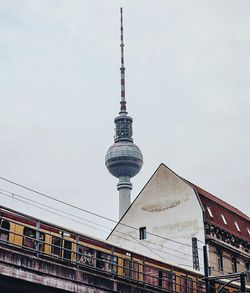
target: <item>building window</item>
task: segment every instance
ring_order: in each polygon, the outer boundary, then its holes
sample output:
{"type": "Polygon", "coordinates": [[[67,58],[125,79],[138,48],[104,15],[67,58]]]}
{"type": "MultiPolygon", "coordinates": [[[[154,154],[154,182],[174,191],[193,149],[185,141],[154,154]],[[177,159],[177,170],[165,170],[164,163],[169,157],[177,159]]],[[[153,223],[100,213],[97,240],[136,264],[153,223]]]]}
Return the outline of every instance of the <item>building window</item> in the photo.
{"type": "Polygon", "coordinates": [[[146,239],[146,227],[140,227],[139,230],[139,239],[141,240],[146,239]]]}
{"type": "Polygon", "coordinates": [[[213,218],[213,215],[210,208],[207,206],[207,210],[209,214],[210,217],[213,218]]]}
{"type": "Polygon", "coordinates": [[[236,273],[237,271],[237,258],[234,256],[233,255],[231,259],[232,261],[232,273],[236,273]]]}
{"type": "Polygon", "coordinates": [[[237,222],[235,220],[234,222],[236,227],[239,232],[241,231],[237,222]]]}
{"type": "Polygon", "coordinates": [[[219,249],[217,249],[217,259],[218,267],[218,271],[223,271],[223,254],[221,250],[219,249]]]}
{"type": "Polygon", "coordinates": [[[222,213],[221,216],[225,225],[229,225],[228,224],[224,215],[222,213]]]}
{"type": "Polygon", "coordinates": [[[250,229],[248,227],[247,229],[249,236],[250,234],[250,229]]]}
{"type": "Polygon", "coordinates": [[[248,275],[250,272],[250,262],[245,262],[245,270],[248,275]]]}

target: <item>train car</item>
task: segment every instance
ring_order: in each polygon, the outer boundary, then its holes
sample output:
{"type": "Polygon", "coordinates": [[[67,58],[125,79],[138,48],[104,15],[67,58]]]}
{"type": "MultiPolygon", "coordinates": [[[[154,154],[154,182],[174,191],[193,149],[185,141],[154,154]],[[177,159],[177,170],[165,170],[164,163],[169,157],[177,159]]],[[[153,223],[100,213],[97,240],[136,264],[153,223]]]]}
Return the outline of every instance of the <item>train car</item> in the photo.
{"type": "MultiPolygon", "coordinates": [[[[80,270],[86,267],[96,270],[100,270],[114,277],[128,279],[134,282],[143,283],[143,286],[163,289],[167,292],[192,293],[201,293],[205,292],[203,275],[172,265],[162,262],[153,259],[109,244],[108,242],[82,234],[70,230],[15,211],[4,207],[0,205],[0,245],[8,245],[20,250],[24,253],[28,253],[40,258],[48,258],[53,261],[65,263],[80,270]]],[[[226,286],[223,292],[228,292],[233,293],[237,292],[237,286],[226,286]]],[[[219,284],[214,283],[211,290],[216,293],[219,289],[219,284]]]]}

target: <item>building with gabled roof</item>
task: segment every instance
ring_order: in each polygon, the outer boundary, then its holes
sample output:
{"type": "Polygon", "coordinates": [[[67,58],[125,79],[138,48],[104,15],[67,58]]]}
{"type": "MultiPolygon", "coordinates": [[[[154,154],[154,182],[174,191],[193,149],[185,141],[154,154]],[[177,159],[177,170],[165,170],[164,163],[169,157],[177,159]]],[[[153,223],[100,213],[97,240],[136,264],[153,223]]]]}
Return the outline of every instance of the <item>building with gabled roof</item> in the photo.
{"type": "Polygon", "coordinates": [[[168,262],[193,270],[198,270],[203,271],[204,267],[203,260],[203,246],[207,244],[210,273],[212,275],[219,275],[245,271],[249,271],[250,249],[250,218],[246,215],[234,207],[178,175],[171,170],[164,164],[160,165],[131,205],[110,234],[107,239],[111,242],[130,250],[139,252],[154,258],[168,262]],[[122,233],[123,237],[119,237],[122,233]]]}

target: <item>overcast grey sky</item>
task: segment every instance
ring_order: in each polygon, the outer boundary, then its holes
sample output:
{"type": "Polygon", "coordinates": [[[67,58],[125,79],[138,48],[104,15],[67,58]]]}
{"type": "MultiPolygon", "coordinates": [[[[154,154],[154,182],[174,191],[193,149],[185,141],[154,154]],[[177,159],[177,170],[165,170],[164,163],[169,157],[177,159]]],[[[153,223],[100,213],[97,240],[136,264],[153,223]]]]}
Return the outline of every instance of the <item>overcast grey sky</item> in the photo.
{"type": "MultiPolygon", "coordinates": [[[[0,176],[10,179],[84,208],[114,219],[118,219],[118,193],[116,189],[117,179],[111,176],[105,168],[104,159],[107,149],[113,142],[114,127],[113,118],[118,114],[120,85],[119,66],[119,7],[124,7],[126,86],[128,112],[134,119],[134,141],[142,150],[144,157],[144,165],[141,172],[133,180],[133,200],[162,161],[178,174],[200,186],[250,215],[249,193],[250,143],[250,1],[211,0],[201,1],[133,0],[129,1],[65,0],[0,0],[0,87],[1,91],[0,110],[0,176]]],[[[109,231],[99,227],[99,231],[18,202],[0,194],[0,204],[104,238],[109,231]]],[[[0,187],[58,208],[67,208],[0,181],[0,187]]],[[[80,216],[113,227],[112,223],[105,223],[86,214],[67,209],[80,216]]]]}

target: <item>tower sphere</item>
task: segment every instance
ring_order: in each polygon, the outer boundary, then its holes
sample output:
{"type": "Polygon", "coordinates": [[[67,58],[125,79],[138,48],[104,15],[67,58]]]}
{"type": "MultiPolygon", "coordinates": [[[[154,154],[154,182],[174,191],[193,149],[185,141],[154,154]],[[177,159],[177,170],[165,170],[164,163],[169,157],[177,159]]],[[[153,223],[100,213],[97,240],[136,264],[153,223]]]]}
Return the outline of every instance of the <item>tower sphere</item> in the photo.
{"type": "Polygon", "coordinates": [[[136,175],[140,170],[143,164],[143,157],[141,151],[138,146],[136,146],[133,142],[127,141],[120,141],[115,143],[109,148],[105,157],[105,164],[110,173],[114,176],[118,178],[121,176],[127,176],[132,177],[136,175]]]}

